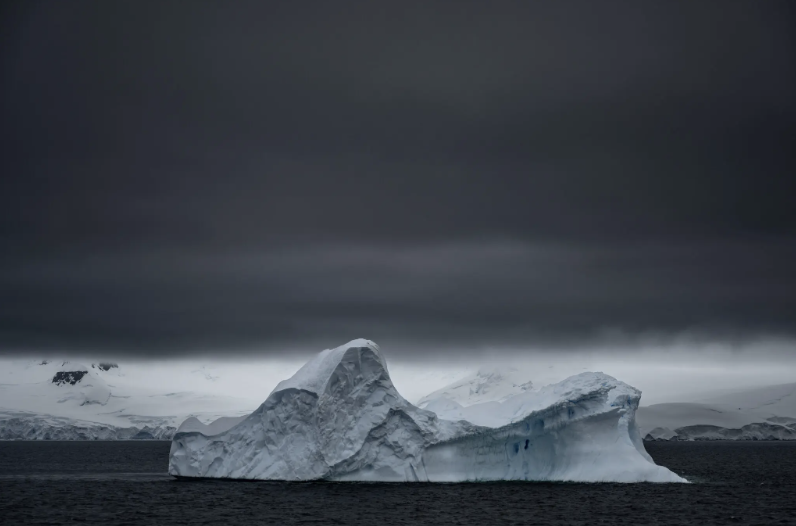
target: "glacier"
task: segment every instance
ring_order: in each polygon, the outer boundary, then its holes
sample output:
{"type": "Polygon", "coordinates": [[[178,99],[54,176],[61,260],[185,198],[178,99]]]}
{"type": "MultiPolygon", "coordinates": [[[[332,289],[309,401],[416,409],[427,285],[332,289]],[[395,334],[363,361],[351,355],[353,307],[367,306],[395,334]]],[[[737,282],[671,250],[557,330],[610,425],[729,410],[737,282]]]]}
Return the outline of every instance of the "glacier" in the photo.
{"type": "Polygon", "coordinates": [[[161,421],[150,421],[124,427],[98,422],[24,411],[4,409],[0,408],[0,440],[54,440],[65,441],[88,440],[170,440],[175,432],[175,427],[161,421]]]}
{"type": "Polygon", "coordinates": [[[248,479],[415,482],[452,482],[508,480],[536,480],[602,482],[687,482],[666,468],[655,464],[646,452],[634,418],[641,392],[603,373],[584,373],[538,390],[529,390],[531,383],[515,383],[516,394],[499,388],[500,401],[488,400],[465,406],[458,400],[431,397],[424,400],[424,409],[407,402],[394,388],[381,350],[372,340],[358,339],[337,348],[324,350],[288,379],[280,382],[256,411],[242,418],[229,418],[206,424],[192,418],[183,423],[173,436],[169,459],[169,473],[175,477],[248,479]]]}
{"type": "Polygon", "coordinates": [[[789,383],[709,394],[698,401],[661,403],[639,408],[637,416],[639,428],[645,440],[652,441],[672,440],[685,441],[714,440],[796,440],[796,383],[789,383]]]}
{"type": "Polygon", "coordinates": [[[699,441],[722,440],[771,441],[796,440],[796,420],[790,419],[790,421],[781,423],[774,421],[748,424],[737,428],[729,428],[711,425],[700,425],[684,426],[673,430],[663,427],[654,428],[644,436],[644,441],[699,441]]]}
{"type": "MultiPolygon", "coordinates": [[[[131,439],[170,440],[180,423],[192,416],[206,422],[225,416],[247,415],[260,404],[271,389],[264,386],[258,395],[255,389],[249,399],[218,392],[242,376],[235,374],[212,392],[204,389],[216,381],[202,378],[204,370],[192,371],[186,367],[156,367],[133,364],[120,365],[116,363],[50,359],[46,360],[0,360],[0,440],[126,440],[131,439]]],[[[260,387],[254,381],[258,372],[269,372],[264,368],[252,367],[246,374],[251,377],[249,386],[260,387]]],[[[232,374],[240,365],[232,364],[225,369],[232,374]]]]}

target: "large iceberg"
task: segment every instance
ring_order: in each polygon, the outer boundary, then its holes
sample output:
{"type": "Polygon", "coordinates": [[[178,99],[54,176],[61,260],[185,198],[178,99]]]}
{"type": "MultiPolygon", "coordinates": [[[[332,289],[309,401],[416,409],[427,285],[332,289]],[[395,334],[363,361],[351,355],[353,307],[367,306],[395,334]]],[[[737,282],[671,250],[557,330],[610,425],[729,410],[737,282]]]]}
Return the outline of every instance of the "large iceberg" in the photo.
{"type": "Polygon", "coordinates": [[[532,480],[685,482],[681,477],[654,463],[646,452],[633,418],[641,395],[637,390],[602,373],[584,373],[538,391],[524,390],[499,402],[490,401],[465,407],[453,400],[428,399],[424,410],[409,403],[395,390],[379,347],[371,341],[362,339],[320,353],[289,379],[280,383],[258,409],[244,419],[228,419],[205,425],[193,418],[185,422],[173,435],[168,472],[174,476],[272,480],[413,481],[448,482],[502,480],[532,480]]]}

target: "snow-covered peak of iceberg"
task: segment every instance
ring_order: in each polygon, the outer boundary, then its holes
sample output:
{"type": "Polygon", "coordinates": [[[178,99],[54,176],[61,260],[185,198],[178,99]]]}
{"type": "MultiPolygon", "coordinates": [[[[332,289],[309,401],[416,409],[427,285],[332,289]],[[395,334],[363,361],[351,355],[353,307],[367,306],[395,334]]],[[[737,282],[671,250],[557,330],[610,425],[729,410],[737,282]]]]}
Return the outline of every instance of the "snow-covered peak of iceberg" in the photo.
{"type": "Polygon", "coordinates": [[[273,394],[290,388],[308,391],[317,394],[323,393],[335,370],[344,358],[347,352],[359,349],[370,349],[386,371],[386,365],[379,348],[373,341],[359,338],[338,347],[324,350],[305,364],[290,378],[279,383],[274,390],[273,394]]]}
{"type": "Polygon", "coordinates": [[[585,372],[569,377],[561,382],[543,387],[537,391],[532,391],[519,394],[504,401],[501,405],[503,418],[513,419],[541,409],[560,404],[565,404],[572,400],[580,399],[592,393],[605,393],[609,395],[606,399],[609,406],[616,406],[625,404],[627,400],[633,399],[638,402],[642,393],[637,389],[608,375],[601,372],[585,372]]]}
{"type": "Polygon", "coordinates": [[[462,395],[456,391],[462,383],[451,384],[423,398],[419,404],[426,409],[435,412],[440,418],[452,420],[465,420],[477,425],[495,428],[511,424],[537,411],[570,403],[599,393],[604,396],[606,411],[612,407],[626,405],[629,400],[636,405],[641,397],[640,391],[610,376],[600,372],[586,372],[570,377],[559,383],[548,385],[536,390],[528,389],[517,389],[516,384],[504,376],[494,376],[490,387],[492,392],[505,393],[513,393],[491,400],[476,393],[470,397],[459,396],[457,400],[449,396],[451,392],[462,395]]]}

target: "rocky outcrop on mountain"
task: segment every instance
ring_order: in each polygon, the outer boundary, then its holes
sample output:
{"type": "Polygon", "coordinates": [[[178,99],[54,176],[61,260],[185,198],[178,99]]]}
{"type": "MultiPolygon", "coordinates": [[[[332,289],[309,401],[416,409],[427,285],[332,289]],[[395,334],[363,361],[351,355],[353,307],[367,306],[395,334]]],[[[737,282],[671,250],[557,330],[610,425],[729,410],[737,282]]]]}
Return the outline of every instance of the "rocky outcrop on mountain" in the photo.
{"type": "Polygon", "coordinates": [[[87,373],[87,371],[75,370],[77,371],[59,371],[53,376],[52,383],[60,386],[66,384],[71,385],[75,385],[82,380],[82,379],[87,373]]]}

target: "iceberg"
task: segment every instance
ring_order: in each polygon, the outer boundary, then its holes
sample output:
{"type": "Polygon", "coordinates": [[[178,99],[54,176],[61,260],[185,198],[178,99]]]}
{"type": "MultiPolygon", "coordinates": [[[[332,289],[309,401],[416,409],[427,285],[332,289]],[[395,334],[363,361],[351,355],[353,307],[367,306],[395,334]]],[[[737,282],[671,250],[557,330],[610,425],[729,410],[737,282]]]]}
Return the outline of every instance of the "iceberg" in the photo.
{"type": "Polygon", "coordinates": [[[448,482],[513,480],[686,482],[667,468],[656,465],[645,450],[634,419],[641,392],[602,373],[584,373],[534,392],[523,385],[516,394],[466,406],[454,400],[434,398],[424,400],[425,408],[416,407],[403,398],[393,386],[381,349],[370,340],[360,339],[319,354],[288,379],[280,383],[257,410],[243,418],[220,420],[206,425],[191,418],[180,426],[172,438],[168,472],[175,477],[280,480],[378,481],[401,482],[448,482]]]}

